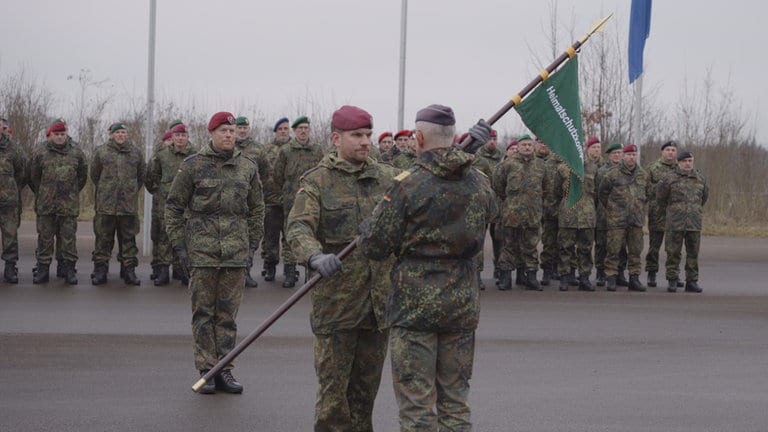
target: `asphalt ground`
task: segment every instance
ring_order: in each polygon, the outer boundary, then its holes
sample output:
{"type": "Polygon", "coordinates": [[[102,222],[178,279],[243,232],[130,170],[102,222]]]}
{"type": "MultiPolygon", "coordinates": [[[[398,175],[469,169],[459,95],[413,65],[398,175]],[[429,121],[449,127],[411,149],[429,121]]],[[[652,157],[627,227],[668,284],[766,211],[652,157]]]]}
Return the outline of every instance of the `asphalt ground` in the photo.
{"type": "MultiPolygon", "coordinates": [[[[662,287],[644,293],[560,292],[552,285],[543,292],[499,291],[492,287],[490,253],[486,253],[484,279],[488,289],[481,294],[482,306],[470,400],[475,431],[768,431],[768,240],[707,237],[702,241],[701,280],[704,294],[666,293],[662,287]]],[[[236,360],[235,375],[245,386],[244,395],[199,395],[190,390],[198,377],[192,359],[189,294],[177,281],[166,287],[154,287],[149,279],[149,259],[143,257],[138,272],[142,286],[126,286],[117,278],[118,265],[113,261],[107,286],[90,286],[92,231],[88,223],[79,224],[79,285],[67,286],[59,278],[44,285],[31,284],[35,240],[34,223],[25,221],[21,228],[20,284],[0,284],[0,431],[312,431],[315,390],[308,298],[302,300],[236,360]]],[[[246,290],[238,319],[241,337],[249,333],[295,291],[259,278],[259,288],[246,290]]],[[[374,411],[375,430],[397,431],[397,413],[388,361],[374,411]]],[[[259,275],[262,262],[256,262],[252,274],[259,275]]]]}

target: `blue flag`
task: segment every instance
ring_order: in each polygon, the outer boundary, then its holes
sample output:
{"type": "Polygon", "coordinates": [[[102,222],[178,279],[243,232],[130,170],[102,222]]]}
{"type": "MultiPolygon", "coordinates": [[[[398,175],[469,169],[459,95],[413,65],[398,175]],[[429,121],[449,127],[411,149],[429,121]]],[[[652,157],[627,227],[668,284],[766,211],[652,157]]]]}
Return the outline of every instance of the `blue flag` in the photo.
{"type": "Polygon", "coordinates": [[[628,61],[629,71],[629,84],[633,83],[643,72],[643,54],[646,40],[650,32],[650,22],[651,16],[652,0],[632,0],[631,5],[631,10],[629,32],[628,61]]]}

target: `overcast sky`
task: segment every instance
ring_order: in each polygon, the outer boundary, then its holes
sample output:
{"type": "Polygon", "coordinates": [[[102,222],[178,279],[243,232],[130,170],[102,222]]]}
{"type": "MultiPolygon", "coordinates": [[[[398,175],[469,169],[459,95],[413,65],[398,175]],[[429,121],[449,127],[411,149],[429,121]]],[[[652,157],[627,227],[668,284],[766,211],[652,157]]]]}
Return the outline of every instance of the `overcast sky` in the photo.
{"type": "MultiPolygon", "coordinates": [[[[307,99],[321,106],[325,116],[344,103],[359,105],[373,114],[376,132],[397,127],[400,0],[253,1],[157,0],[156,96],[159,102],[173,100],[207,113],[223,110],[254,116],[263,115],[270,125],[280,115],[296,116],[296,107],[307,99]]],[[[466,128],[480,117],[488,117],[531,80],[539,66],[532,64],[531,47],[543,58],[550,59],[546,31],[550,1],[476,0],[471,1],[409,0],[405,124],[409,128],[417,110],[430,103],[450,104],[456,110],[459,128],[466,128]]],[[[2,1],[0,16],[0,74],[7,75],[23,65],[54,91],[60,102],[57,108],[65,112],[79,88],[65,78],[87,67],[95,79],[107,79],[112,91],[122,98],[142,98],[146,95],[149,0],[2,1]]],[[[655,1],[653,7],[651,34],[646,47],[645,88],[657,87],[676,100],[685,76],[690,83],[701,83],[709,67],[716,84],[731,87],[762,144],[768,144],[768,84],[762,77],[768,70],[768,57],[764,52],[768,34],[762,21],[768,8],[759,0],[732,0],[728,2],[704,2],[697,0],[655,1]]],[[[597,18],[614,13],[607,31],[627,37],[630,0],[562,0],[558,3],[563,24],[574,28],[579,38],[597,18]]],[[[513,111],[496,125],[502,130],[519,131],[520,121],[513,111]]],[[[573,42],[564,38],[561,49],[573,42]]]]}

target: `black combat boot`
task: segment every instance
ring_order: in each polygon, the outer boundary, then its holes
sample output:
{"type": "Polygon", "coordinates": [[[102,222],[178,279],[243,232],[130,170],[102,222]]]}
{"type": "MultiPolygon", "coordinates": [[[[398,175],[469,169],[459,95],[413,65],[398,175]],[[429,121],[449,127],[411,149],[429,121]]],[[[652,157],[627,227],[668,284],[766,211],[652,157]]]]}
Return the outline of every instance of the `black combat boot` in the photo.
{"type": "Polygon", "coordinates": [[[500,274],[501,270],[497,268],[494,268],[493,277],[494,279],[498,281],[500,278],[500,274]]]}
{"type": "Polygon", "coordinates": [[[6,261],[4,271],[4,281],[11,284],[18,284],[18,270],[16,266],[16,262],[10,261],[6,261]]]}
{"type": "Polygon", "coordinates": [[[485,286],[482,280],[480,271],[477,271],[477,278],[478,286],[479,290],[485,290],[485,286]]]}
{"type": "Polygon", "coordinates": [[[56,277],[59,278],[65,278],[66,274],[66,266],[64,260],[58,259],[57,258],[56,273],[56,277]]]}
{"type": "Polygon", "coordinates": [[[125,272],[126,268],[124,264],[121,261],[120,264],[120,269],[119,276],[121,279],[125,279],[125,272]]]}
{"type": "Polygon", "coordinates": [[[94,271],[91,275],[91,280],[93,285],[101,285],[107,283],[108,267],[108,263],[95,263],[94,267],[94,271]]]}
{"type": "Polygon", "coordinates": [[[264,267],[262,271],[262,275],[266,281],[274,281],[276,276],[276,271],[277,261],[264,261],[264,267]]]}
{"type": "Polygon", "coordinates": [[[647,280],[647,286],[650,287],[657,287],[656,275],[656,271],[648,271],[647,280]]]}
{"type": "Polygon", "coordinates": [[[616,285],[618,286],[622,286],[627,287],[630,285],[629,284],[628,280],[627,280],[623,270],[620,270],[617,275],[616,278],[616,285]]]}
{"type": "Polygon", "coordinates": [[[548,286],[550,283],[552,277],[552,273],[550,269],[548,268],[544,268],[543,271],[542,279],[539,283],[543,286],[548,286]]]}
{"type": "Polygon", "coordinates": [[[259,286],[258,285],[257,281],[252,278],[250,272],[250,268],[248,268],[246,273],[245,282],[245,287],[251,288],[255,288],[259,286]]]}
{"type": "Polygon", "coordinates": [[[628,286],[628,291],[644,292],[646,291],[646,287],[640,282],[639,275],[630,275],[628,286]]]}
{"type": "Polygon", "coordinates": [[[571,269],[571,270],[567,277],[569,286],[578,287],[579,285],[578,279],[577,279],[576,275],[576,271],[575,269],[571,269]]]}
{"type": "Polygon", "coordinates": [[[169,266],[165,265],[156,266],[157,272],[154,281],[154,286],[162,286],[170,284],[170,273],[169,266]]]}
{"type": "Polygon", "coordinates": [[[157,275],[159,272],[159,265],[151,265],[152,271],[150,275],[150,279],[154,281],[156,279],[157,275]]]}
{"type": "Polygon", "coordinates": [[[677,291],[678,281],[677,279],[669,279],[668,282],[667,291],[671,293],[675,293],[677,291]]]}
{"type": "Polygon", "coordinates": [[[562,274],[561,276],[560,274],[559,285],[559,290],[562,291],[567,291],[569,290],[569,286],[567,274],[562,274]]]}
{"type": "Polygon", "coordinates": [[[704,290],[698,285],[697,281],[692,281],[690,280],[685,282],[685,292],[698,293],[700,293],[704,290]]]}
{"type": "Polygon", "coordinates": [[[48,283],[49,279],[50,264],[45,264],[38,262],[36,270],[33,277],[33,284],[37,284],[48,283]]]}
{"type": "Polygon", "coordinates": [[[135,267],[131,266],[126,266],[124,270],[124,282],[129,285],[140,285],[140,282],[135,273],[135,267]]]}
{"type": "MultiPolygon", "coordinates": [[[[200,389],[197,393],[204,394],[215,394],[216,388],[215,383],[210,380],[209,380],[205,382],[205,383],[200,389]]],[[[202,370],[201,369],[200,374],[201,379],[205,374],[209,372],[209,370],[202,370]]]]}
{"type": "Polygon", "coordinates": [[[77,285],[78,283],[76,274],[75,261],[63,261],[63,271],[64,275],[65,283],[69,285],[77,285]]]}
{"type": "Polygon", "coordinates": [[[607,291],[614,292],[618,289],[617,288],[616,276],[607,276],[606,279],[606,287],[607,291]]]}
{"type": "Polygon", "coordinates": [[[595,291],[595,289],[589,280],[590,274],[580,274],[578,280],[579,286],[578,284],[578,289],[581,291],[595,291]]]}
{"type": "Polygon", "coordinates": [[[605,286],[606,280],[606,276],[604,270],[600,269],[597,270],[596,281],[596,285],[599,287],[605,286]]]}
{"type": "Polygon", "coordinates": [[[285,279],[282,285],[285,288],[294,288],[298,280],[298,272],[295,264],[284,264],[284,273],[285,279]]]}
{"type": "Polygon", "coordinates": [[[525,285],[526,281],[525,273],[525,269],[524,267],[520,267],[516,269],[516,271],[515,284],[521,286],[525,285]]]}
{"type": "Polygon", "coordinates": [[[184,276],[181,270],[180,269],[178,264],[174,264],[172,267],[171,277],[175,280],[182,280],[184,276]]]}
{"type": "Polygon", "coordinates": [[[499,270],[499,274],[498,289],[502,291],[511,290],[512,286],[512,279],[510,270],[499,270]]]}
{"type": "Polygon", "coordinates": [[[680,281],[682,280],[677,280],[677,288],[683,288],[684,286],[684,282],[680,281]]]}
{"type": "Polygon", "coordinates": [[[214,378],[215,384],[215,389],[223,391],[227,393],[236,394],[241,394],[243,391],[243,387],[233,376],[230,370],[224,370],[218,375],[214,378]]]}
{"type": "Polygon", "coordinates": [[[525,285],[525,289],[528,290],[543,291],[543,289],[540,285],[537,278],[537,270],[532,270],[527,272],[526,271],[525,285]]]}

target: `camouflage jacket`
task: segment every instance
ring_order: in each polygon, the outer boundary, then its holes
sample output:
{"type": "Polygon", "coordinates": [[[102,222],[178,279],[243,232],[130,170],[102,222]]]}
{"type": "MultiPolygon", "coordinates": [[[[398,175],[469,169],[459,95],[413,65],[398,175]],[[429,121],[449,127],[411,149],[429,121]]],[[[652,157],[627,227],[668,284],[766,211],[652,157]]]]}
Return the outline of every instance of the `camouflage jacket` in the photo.
{"type": "Polygon", "coordinates": [[[301,144],[294,138],[286,144],[281,147],[279,151],[274,165],[273,180],[276,186],[280,186],[283,197],[283,206],[286,212],[292,207],[296,192],[298,189],[300,178],[305,172],[311,168],[315,167],[324,156],[322,148],[318,145],[310,141],[305,144],[301,144]]]}
{"type": "Polygon", "coordinates": [[[189,145],[177,152],[173,146],[159,150],[153,155],[148,164],[146,178],[146,189],[152,194],[157,196],[161,199],[160,203],[164,206],[164,202],[170,190],[173,181],[183,160],[193,153],[189,145]]]}
{"type": "MultiPolygon", "coordinates": [[[[304,175],[293,207],[288,218],[286,236],[298,261],[307,262],[312,255],[320,252],[337,254],[357,236],[358,228],[362,221],[371,215],[375,206],[393,182],[398,171],[393,167],[375,162],[371,157],[363,166],[354,166],[333,152],[324,157],[319,164],[304,175]]],[[[322,279],[311,292],[312,307],[310,319],[313,332],[319,334],[364,327],[371,328],[384,326],[384,308],[391,284],[386,276],[391,268],[391,261],[373,262],[364,257],[359,250],[354,250],[343,262],[343,271],[326,280],[322,279]]]]}
{"type": "Polygon", "coordinates": [[[585,176],[582,185],[582,196],[569,210],[567,207],[567,200],[571,176],[571,171],[566,163],[562,163],[558,166],[554,181],[554,187],[558,210],[558,224],[560,228],[594,228],[596,221],[595,196],[596,195],[595,178],[597,170],[597,166],[593,161],[586,160],[584,166],[584,172],[585,176]]]}
{"type": "Polygon", "coordinates": [[[656,191],[660,182],[670,173],[674,171],[677,166],[676,161],[667,161],[661,158],[648,166],[648,186],[649,190],[648,195],[648,222],[649,230],[654,231],[664,231],[666,226],[665,215],[665,209],[659,206],[656,197],[656,191]]]}
{"type": "Polygon", "coordinates": [[[91,165],[90,176],[95,186],[96,192],[94,205],[96,213],[111,215],[138,215],[138,196],[143,187],[145,179],[145,163],[143,154],[138,147],[127,141],[120,147],[110,138],[107,143],[96,148],[94,154],[91,165]]]}
{"type": "Polygon", "coordinates": [[[599,191],[601,182],[609,171],[617,165],[613,165],[610,161],[609,161],[598,168],[595,178],[595,183],[596,197],[595,201],[596,215],[596,229],[603,230],[607,229],[607,218],[605,208],[598,198],[599,191]]]}
{"type": "Polygon", "coordinates": [[[500,149],[488,150],[484,145],[475,153],[474,157],[473,166],[484,173],[489,179],[492,178],[494,168],[502,161],[504,154],[500,149]]]}
{"type": "Polygon", "coordinates": [[[273,139],[271,142],[264,147],[264,154],[269,164],[269,169],[266,176],[260,175],[263,187],[265,206],[283,206],[282,190],[282,186],[276,185],[274,181],[274,169],[278,155],[282,146],[287,143],[279,143],[273,139]]]}
{"type": "Polygon", "coordinates": [[[678,167],[659,183],[657,191],[658,203],[662,210],[666,209],[666,231],[702,231],[703,205],[707,202],[709,189],[706,180],[702,174],[697,170],[686,173],[678,167]]]}
{"type": "Polygon", "coordinates": [[[375,260],[382,260],[394,253],[397,258],[391,273],[393,290],[387,305],[387,324],[391,327],[400,327],[420,331],[472,331],[477,327],[479,316],[479,305],[476,269],[474,259],[483,247],[487,224],[492,222],[498,210],[487,177],[471,167],[473,157],[453,148],[441,148],[422,153],[416,160],[414,166],[396,177],[396,181],[375,209],[370,225],[362,229],[359,246],[365,256],[375,260]]]}
{"type": "Polygon", "coordinates": [[[617,166],[609,170],[601,181],[598,192],[598,199],[605,209],[607,229],[634,227],[643,227],[645,218],[647,197],[647,174],[638,164],[631,171],[622,160],[617,166]]]}
{"type": "Polygon", "coordinates": [[[525,155],[517,153],[506,163],[506,177],[498,179],[497,189],[504,190],[503,196],[504,204],[501,215],[501,224],[508,227],[533,228],[540,226],[542,215],[543,183],[545,174],[544,161],[532,155],[525,155]]]}
{"type": "Polygon", "coordinates": [[[193,267],[246,267],[250,247],[259,243],[263,235],[264,208],[261,184],[256,163],[251,158],[245,157],[236,147],[231,156],[215,152],[209,144],[196,154],[184,159],[172,184],[166,203],[165,220],[169,238],[173,247],[186,247],[193,267]]]}
{"type": "Polygon", "coordinates": [[[49,141],[37,146],[30,161],[29,172],[30,187],[35,194],[35,211],[37,215],[79,216],[80,206],[79,194],[86,184],[88,175],[88,166],[85,155],[81,149],[68,140],[60,147],[49,141]]]}
{"type": "Polygon", "coordinates": [[[263,189],[265,179],[270,177],[270,169],[271,171],[270,162],[266,154],[265,148],[250,137],[249,137],[244,140],[236,140],[236,146],[244,156],[249,157],[255,161],[259,170],[259,176],[262,182],[262,187],[263,189]]]}
{"type": "Polygon", "coordinates": [[[413,166],[417,156],[413,151],[400,151],[391,159],[391,164],[395,167],[401,170],[406,170],[413,166]]]}
{"type": "Polygon", "coordinates": [[[559,215],[559,205],[558,192],[555,182],[559,167],[563,162],[561,158],[552,152],[546,159],[544,163],[544,176],[542,184],[542,204],[543,218],[546,220],[557,220],[559,215]]]}
{"type": "Polygon", "coordinates": [[[375,146],[370,144],[369,149],[369,157],[370,157],[377,161],[381,161],[382,157],[380,150],[375,146]]]}
{"type": "Polygon", "coordinates": [[[24,187],[26,178],[26,163],[23,155],[17,145],[4,134],[0,132],[0,207],[17,208],[20,204],[20,191],[24,187]]]}

